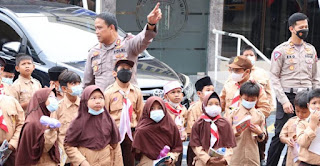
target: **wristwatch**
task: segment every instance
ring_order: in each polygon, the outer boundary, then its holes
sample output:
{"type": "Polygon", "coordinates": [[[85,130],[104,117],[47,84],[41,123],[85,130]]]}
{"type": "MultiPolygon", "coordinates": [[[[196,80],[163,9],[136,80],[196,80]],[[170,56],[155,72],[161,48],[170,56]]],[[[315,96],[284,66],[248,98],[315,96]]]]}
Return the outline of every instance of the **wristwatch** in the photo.
{"type": "Polygon", "coordinates": [[[149,25],[151,26],[155,26],[157,24],[152,24],[148,22],[149,25]]]}
{"type": "Polygon", "coordinates": [[[264,135],[264,133],[262,133],[258,135],[259,139],[262,139],[264,135]]]}

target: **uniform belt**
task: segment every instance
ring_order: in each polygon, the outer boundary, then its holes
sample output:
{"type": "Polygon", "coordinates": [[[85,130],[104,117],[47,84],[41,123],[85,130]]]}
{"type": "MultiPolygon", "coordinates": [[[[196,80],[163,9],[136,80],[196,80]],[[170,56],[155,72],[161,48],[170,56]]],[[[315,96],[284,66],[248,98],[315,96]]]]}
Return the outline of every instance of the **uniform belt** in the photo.
{"type": "Polygon", "coordinates": [[[310,88],[283,88],[283,91],[286,93],[297,93],[301,91],[306,91],[304,90],[308,91],[312,89],[310,88]]]}

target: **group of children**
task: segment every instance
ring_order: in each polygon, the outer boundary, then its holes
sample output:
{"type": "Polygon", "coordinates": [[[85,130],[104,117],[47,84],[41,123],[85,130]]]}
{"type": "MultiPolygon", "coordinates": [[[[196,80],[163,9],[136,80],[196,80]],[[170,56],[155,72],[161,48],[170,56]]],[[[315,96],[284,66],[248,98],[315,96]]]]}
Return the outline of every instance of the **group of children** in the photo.
{"type": "MultiPolygon", "coordinates": [[[[224,89],[220,97],[215,91],[210,77],[205,77],[198,80],[195,85],[199,101],[195,102],[188,110],[181,103],[183,96],[183,89],[179,82],[173,81],[166,84],[163,88],[164,94],[163,98],[157,97],[151,97],[144,103],[140,89],[134,85],[130,83],[134,62],[126,59],[121,59],[116,62],[113,73],[115,82],[103,91],[97,85],[90,85],[83,90],[80,75],[63,67],[54,67],[49,69],[50,87],[42,88],[40,82],[30,76],[35,68],[32,57],[25,55],[18,55],[16,59],[16,64],[15,68],[20,74],[13,84],[9,85],[11,81],[7,81],[3,71],[8,64],[1,58],[0,128],[1,142],[8,141],[8,149],[13,151],[4,164],[22,166],[35,165],[39,166],[70,165],[84,166],[95,165],[112,166],[154,165],[159,158],[166,156],[164,164],[169,165],[181,165],[183,148],[182,141],[190,140],[187,152],[187,159],[188,165],[202,166],[207,165],[260,165],[260,159],[258,143],[266,140],[267,136],[265,119],[269,114],[268,101],[263,100],[264,91],[260,84],[251,79],[250,74],[251,65],[246,65],[247,59],[243,57],[236,58],[230,66],[234,70],[243,70],[242,78],[237,81],[230,80],[227,84],[234,87],[236,92],[229,99],[227,93],[228,89],[224,89]],[[47,126],[40,123],[41,116],[46,116],[56,119],[62,124],[58,127],[47,126]],[[164,149],[169,152],[163,156],[164,149]],[[224,153],[218,153],[222,148],[224,153]]],[[[320,89],[316,89],[309,92],[301,92],[297,94],[295,102],[297,116],[290,119],[283,128],[280,137],[282,142],[288,144],[287,165],[320,165],[319,145],[320,121],[320,89]]]]}

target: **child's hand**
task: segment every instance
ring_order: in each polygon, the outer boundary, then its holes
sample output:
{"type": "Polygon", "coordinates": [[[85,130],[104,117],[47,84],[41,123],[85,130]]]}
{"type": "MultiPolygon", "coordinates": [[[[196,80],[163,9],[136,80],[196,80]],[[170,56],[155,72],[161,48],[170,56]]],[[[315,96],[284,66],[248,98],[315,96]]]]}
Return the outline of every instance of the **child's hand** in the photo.
{"type": "Polygon", "coordinates": [[[242,132],[237,132],[236,134],[235,132],[235,137],[239,137],[240,136],[242,132]]]}
{"type": "Polygon", "coordinates": [[[310,128],[315,131],[317,130],[315,129],[317,129],[320,118],[320,111],[317,111],[311,115],[310,124],[310,128]]]}
{"type": "Polygon", "coordinates": [[[285,142],[288,146],[293,147],[295,144],[295,142],[293,138],[288,138],[290,137],[286,138],[285,137],[285,142]]]}
{"type": "Polygon", "coordinates": [[[210,158],[207,163],[207,165],[217,164],[221,164],[226,163],[226,159],[225,161],[224,157],[210,157],[210,158]]]}
{"type": "Polygon", "coordinates": [[[250,128],[249,128],[251,132],[252,132],[258,135],[262,134],[263,132],[260,127],[260,126],[252,124],[250,124],[250,128]]]}
{"type": "Polygon", "coordinates": [[[165,165],[171,165],[173,161],[172,158],[170,158],[165,161],[165,165]]]}
{"type": "Polygon", "coordinates": [[[85,161],[84,161],[79,165],[82,166],[90,166],[90,165],[86,159],[85,161]]]}

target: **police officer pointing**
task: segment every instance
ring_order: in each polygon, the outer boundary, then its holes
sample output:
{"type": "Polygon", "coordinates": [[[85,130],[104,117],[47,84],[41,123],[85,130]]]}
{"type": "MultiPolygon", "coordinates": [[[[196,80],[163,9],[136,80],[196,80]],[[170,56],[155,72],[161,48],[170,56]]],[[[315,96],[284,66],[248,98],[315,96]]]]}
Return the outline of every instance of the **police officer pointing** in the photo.
{"type": "Polygon", "coordinates": [[[113,68],[115,63],[118,59],[126,58],[135,62],[132,73],[123,73],[118,77],[126,78],[132,76],[132,82],[136,84],[136,75],[138,55],[148,47],[152,40],[156,35],[156,25],[162,17],[161,9],[159,7],[161,3],[157,3],[155,7],[149,14],[147,17],[148,24],[144,28],[139,34],[135,36],[128,34],[124,37],[121,37],[118,33],[117,21],[115,15],[108,13],[103,13],[99,14],[95,20],[95,24],[96,34],[100,43],[90,50],[87,60],[84,73],[84,87],[94,84],[98,86],[103,90],[104,90],[115,81],[112,75],[113,68]]]}
{"type": "Polygon", "coordinates": [[[291,38],[287,41],[281,44],[274,49],[271,59],[271,80],[277,99],[277,105],[275,127],[275,135],[272,139],[268,153],[267,166],[274,166],[278,163],[284,144],[280,142],[279,135],[283,126],[287,121],[287,120],[295,115],[293,103],[296,93],[303,90],[309,90],[319,87],[319,76],[317,70],[317,54],[315,48],[310,44],[304,41],[308,34],[308,20],[307,16],[301,13],[295,13],[289,17],[288,21],[291,38]]]}

